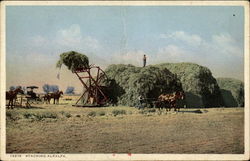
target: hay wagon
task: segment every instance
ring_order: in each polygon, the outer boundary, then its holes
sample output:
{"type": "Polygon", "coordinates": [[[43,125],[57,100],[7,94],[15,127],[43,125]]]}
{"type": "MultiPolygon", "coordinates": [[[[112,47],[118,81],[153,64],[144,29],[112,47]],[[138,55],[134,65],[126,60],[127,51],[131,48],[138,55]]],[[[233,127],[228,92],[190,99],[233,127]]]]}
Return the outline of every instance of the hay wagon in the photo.
{"type": "Polygon", "coordinates": [[[38,87],[36,86],[27,86],[26,89],[27,89],[27,93],[26,97],[27,101],[26,103],[27,105],[25,106],[31,106],[31,104],[37,104],[42,103],[42,99],[41,99],[40,95],[34,92],[34,89],[38,89],[38,87]]]}

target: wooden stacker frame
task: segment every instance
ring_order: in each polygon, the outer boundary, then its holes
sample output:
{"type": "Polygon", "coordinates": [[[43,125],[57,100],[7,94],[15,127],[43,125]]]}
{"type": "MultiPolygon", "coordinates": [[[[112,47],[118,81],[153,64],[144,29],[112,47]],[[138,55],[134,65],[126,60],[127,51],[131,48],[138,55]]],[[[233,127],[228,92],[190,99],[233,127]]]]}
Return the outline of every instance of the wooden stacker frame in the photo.
{"type": "Polygon", "coordinates": [[[105,73],[99,66],[91,65],[87,68],[80,68],[72,72],[76,74],[85,89],[85,90],[74,106],[78,106],[82,107],[87,106],[100,106],[104,105],[108,102],[108,98],[103,90],[103,86],[100,85],[101,81],[105,79],[107,79],[107,75],[105,73]],[[81,105],[78,104],[80,100],[84,98],[85,97],[86,98],[84,103],[81,105]],[[96,75],[91,75],[94,73],[96,73],[96,75]]]}

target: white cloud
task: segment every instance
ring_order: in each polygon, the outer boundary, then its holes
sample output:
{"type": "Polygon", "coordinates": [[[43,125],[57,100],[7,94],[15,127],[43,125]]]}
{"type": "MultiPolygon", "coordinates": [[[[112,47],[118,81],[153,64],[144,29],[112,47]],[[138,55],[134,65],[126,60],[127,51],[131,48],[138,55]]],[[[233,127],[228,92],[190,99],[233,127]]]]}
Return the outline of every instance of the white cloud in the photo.
{"type": "Polygon", "coordinates": [[[160,47],[158,51],[155,55],[152,61],[153,63],[170,62],[192,62],[200,64],[209,67],[216,76],[228,76],[241,77],[238,79],[242,79],[243,71],[243,65],[244,67],[243,60],[244,52],[242,47],[240,47],[236,40],[228,33],[222,33],[211,35],[211,39],[203,39],[201,36],[187,33],[183,31],[177,31],[170,34],[162,34],[158,37],[165,40],[168,45],[160,47]]]}
{"type": "Polygon", "coordinates": [[[70,47],[78,49],[81,49],[89,51],[95,50],[99,48],[100,46],[99,42],[95,38],[85,35],[87,36],[83,36],[81,32],[80,26],[76,24],[72,24],[69,28],[59,30],[57,33],[57,35],[55,41],[58,45],[62,45],[64,47],[70,47]]]}
{"type": "Polygon", "coordinates": [[[177,46],[176,46],[172,44],[169,45],[162,48],[160,48],[158,52],[154,58],[154,60],[151,60],[155,63],[161,63],[165,61],[178,62],[178,60],[180,60],[181,56],[182,58],[184,54],[185,56],[185,51],[184,51],[177,46]]]}
{"type": "Polygon", "coordinates": [[[73,24],[75,25],[71,25],[69,28],[65,29],[62,29],[58,31],[56,37],[55,41],[60,45],[66,46],[70,46],[74,45],[79,46],[81,44],[82,40],[81,31],[80,32],[80,27],[81,26],[73,24]]]}
{"type": "Polygon", "coordinates": [[[98,40],[95,39],[89,36],[88,36],[84,38],[83,39],[82,43],[86,45],[85,46],[89,47],[87,48],[97,49],[101,46],[100,45],[98,41],[98,40]]]}
{"type": "Polygon", "coordinates": [[[183,31],[178,31],[174,32],[170,34],[160,34],[160,38],[165,39],[171,39],[177,41],[181,41],[188,44],[189,45],[195,46],[196,45],[200,45],[202,41],[201,37],[199,35],[191,34],[187,33],[183,31]]]}
{"type": "Polygon", "coordinates": [[[177,46],[175,45],[170,44],[170,45],[167,46],[159,49],[159,53],[157,54],[165,54],[165,53],[169,55],[169,57],[174,58],[178,58],[182,55],[185,54],[185,51],[184,51],[177,46]]]}
{"type": "Polygon", "coordinates": [[[186,61],[191,62],[196,60],[196,54],[187,50],[186,49],[179,46],[172,44],[170,44],[164,47],[159,48],[158,52],[156,53],[150,62],[150,64],[155,64],[167,62],[184,62],[186,61]]]}
{"type": "Polygon", "coordinates": [[[55,35],[53,35],[49,36],[52,38],[42,36],[40,35],[34,35],[36,36],[30,38],[31,43],[36,51],[37,53],[37,49],[47,51],[49,47],[50,51],[58,51],[77,50],[87,52],[93,52],[101,48],[101,46],[98,40],[88,35],[83,35],[81,32],[80,26],[77,24],[73,24],[67,28],[61,29],[57,31],[55,35]]]}
{"type": "Polygon", "coordinates": [[[211,41],[210,46],[216,48],[218,50],[217,52],[222,54],[228,57],[236,56],[237,57],[243,57],[243,51],[238,45],[237,47],[237,43],[230,34],[226,33],[220,33],[222,34],[214,35],[212,37],[212,43],[211,41]]]}
{"type": "Polygon", "coordinates": [[[174,58],[176,58],[181,55],[187,55],[191,57],[195,56],[197,60],[203,59],[205,58],[212,59],[219,56],[220,57],[242,58],[243,56],[243,51],[237,44],[237,43],[230,34],[226,33],[221,33],[216,35],[212,35],[210,40],[206,40],[201,38],[201,36],[193,34],[190,34],[183,31],[177,31],[170,34],[162,34],[159,36],[172,44],[165,46],[164,46],[159,49],[159,53],[167,53],[169,57],[174,58]]]}
{"type": "MultiPolygon", "coordinates": [[[[136,66],[142,66],[143,55],[147,55],[144,51],[140,50],[136,51],[130,51],[126,53],[122,54],[117,53],[112,55],[111,59],[112,63],[111,61],[112,65],[114,63],[122,64],[120,63],[125,64],[132,64],[136,66]]],[[[147,59],[150,59],[148,56],[147,59]]]]}
{"type": "Polygon", "coordinates": [[[37,47],[46,45],[48,42],[46,38],[40,35],[37,35],[33,37],[29,40],[33,43],[33,45],[37,47]]]}
{"type": "Polygon", "coordinates": [[[62,36],[67,38],[68,37],[76,37],[80,36],[81,32],[80,30],[80,26],[76,24],[71,25],[68,29],[62,29],[58,31],[62,36]]]}
{"type": "Polygon", "coordinates": [[[230,43],[234,43],[234,41],[232,37],[227,33],[222,33],[218,35],[212,35],[212,39],[214,42],[227,44],[230,43]]]}
{"type": "Polygon", "coordinates": [[[170,34],[161,34],[160,37],[162,38],[160,44],[168,44],[166,45],[161,45],[158,50],[154,53],[148,53],[143,50],[133,51],[129,51],[124,54],[112,54],[112,58],[110,63],[115,63],[132,64],[138,66],[142,66],[142,58],[144,54],[148,56],[147,64],[155,64],[167,62],[193,62],[205,66],[209,67],[216,76],[224,76],[233,75],[236,77],[242,77],[243,70],[241,71],[243,59],[243,52],[234,39],[231,35],[227,33],[223,33],[212,35],[210,39],[204,39],[200,36],[195,34],[190,34],[183,31],[177,31],[170,34]],[[239,72],[230,73],[231,71],[235,71],[236,66],[238,71],[239,72]]]}

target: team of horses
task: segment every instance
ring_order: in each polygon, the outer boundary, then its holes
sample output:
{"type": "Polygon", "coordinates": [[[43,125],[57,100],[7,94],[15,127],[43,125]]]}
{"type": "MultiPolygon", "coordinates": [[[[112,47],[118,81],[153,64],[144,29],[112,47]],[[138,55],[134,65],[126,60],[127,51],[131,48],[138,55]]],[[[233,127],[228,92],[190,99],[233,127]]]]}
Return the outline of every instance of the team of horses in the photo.
{"type": "Polygon", "coordinates": [[[47,102],[45,103],[50,104],[51,99],[55,100],[54,101],[54,104],[59,104],[59,99],[61,96],[62,94],[63,96],[63,92],[61,91],[57,91],[53,93],[48,93],[43,96],[44,100],[44,102],[47,102]]]}
{"type": "Polygon", "coordinates": [[[174,111],[180,111],[180,106],[177,106],[178,99],[179,100],[183,100],[185,99],[185,95],[183,91],[178,91],[173,93],[167,94],[162,94],[160,95],[155,103],[155,106],[159,108],[166,108],[167,111],[170,111],[172,107],[173,109],[174,107],[174,111]]]}
{"type": "MultiPolygon", "coordinates": [[[[15,104],[17,97],[18,94],[24,94],[24,92],[21,88],[17,88],[14,90],[6,91],[6,100],[8,100],[7,108],[11,108],[12,110],[15,106],[15,104]]],[[[62,91],[55,91],[57,92],[49,93],[46,94],[42,97],[44,101],[44,103],[49,104],[50,104],[51,99],[54,99],[54,104],[59,104],[59,99],[63,93],[62,91]]],[[[31,97],[30,96],[26,96],[27,100],[31,97]]]]}

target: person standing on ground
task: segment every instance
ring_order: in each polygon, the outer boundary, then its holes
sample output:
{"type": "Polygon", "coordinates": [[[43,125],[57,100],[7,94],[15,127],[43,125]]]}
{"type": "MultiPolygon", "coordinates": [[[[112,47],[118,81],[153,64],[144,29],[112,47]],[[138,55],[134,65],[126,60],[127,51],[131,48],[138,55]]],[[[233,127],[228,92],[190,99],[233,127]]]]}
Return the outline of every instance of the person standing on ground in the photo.
{"type": "Polygon", "coordinates": [[[143,58],[143,67],[147,66],[146,65],[146,58],[147,60],[146,55],[144,55],[143,58]]]}
{"type": "Polygon", "coordinates": [[[139,103],[138,107],[139,109],[143,108],[143,102],[144,104],[143,99],[143,97],[141,95],[138,97],[139,103]]]}

